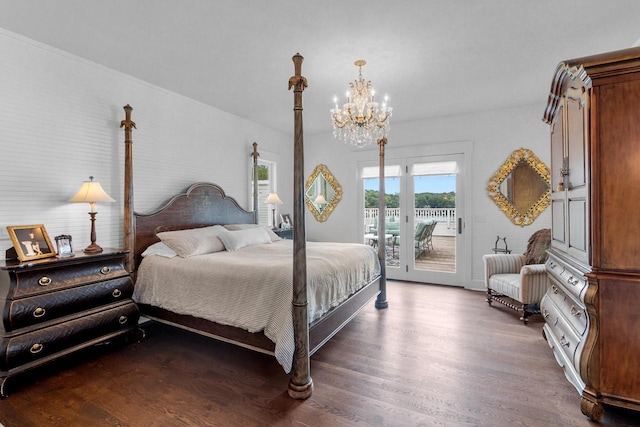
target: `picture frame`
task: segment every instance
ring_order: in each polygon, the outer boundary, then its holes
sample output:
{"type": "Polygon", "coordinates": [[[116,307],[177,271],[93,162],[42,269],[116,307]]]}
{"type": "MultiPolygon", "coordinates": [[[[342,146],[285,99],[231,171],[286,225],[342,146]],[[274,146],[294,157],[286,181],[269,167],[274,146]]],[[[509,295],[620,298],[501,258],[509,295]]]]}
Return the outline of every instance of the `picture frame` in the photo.
{"type": "Polygon", "coordinates": [[[57,255],[55,248],[54,248],[43,224],[8,226],[6,228],[14,246],[19,260],[24,261],[53,257],[57,255]]]}
{"type": "Polygon", "coordinates": [[[281,228],[284,229],[290,229],[293,227],[293,223],[290,214],[281,214],[281,228]]]}
{"type": "Polygon", "coordinates": [[[58,254],[58,257],[70,257],[74,256],[72,245],[72,235],[59,235],[54,238],[56,242],[56,246],[58,254]]]}

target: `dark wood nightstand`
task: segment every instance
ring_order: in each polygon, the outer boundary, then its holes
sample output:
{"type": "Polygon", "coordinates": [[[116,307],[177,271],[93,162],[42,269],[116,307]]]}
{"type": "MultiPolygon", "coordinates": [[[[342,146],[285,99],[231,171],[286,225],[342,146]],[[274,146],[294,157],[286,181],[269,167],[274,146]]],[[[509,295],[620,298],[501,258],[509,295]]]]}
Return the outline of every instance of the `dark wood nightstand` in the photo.
{"type": "Polygon", "coordinates": [[[293,238],[293,229],[273,229],[272,231],[277,235],[282,238],[284,239],[288,239],[292,240],[293,238]]]}
{"type": "Polygon", "coordinates": [[[130,333],[139,341],[145,334],[138,326],[139,310],[131,298],[133,291],[133,281],[124,266],[126,251],[106,248],[102,253],[93,255],[76,252],[75,256],[64,258],[50,258],[27,262],[12,261],[0,262],[0,304],[4,303],[0,336],[0,397],[6,397],[5,384],[8,378],[83,348],[130,333]]]}

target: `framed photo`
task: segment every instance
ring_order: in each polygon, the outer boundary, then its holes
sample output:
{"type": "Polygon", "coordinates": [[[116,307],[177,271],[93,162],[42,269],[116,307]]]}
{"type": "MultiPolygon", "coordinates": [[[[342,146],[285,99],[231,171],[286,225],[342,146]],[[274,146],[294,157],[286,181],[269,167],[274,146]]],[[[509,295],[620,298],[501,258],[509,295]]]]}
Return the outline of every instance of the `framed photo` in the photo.
{"type": "Polygon", "coordinates": [[[72,245],[72,237],[69,235],[59,235],[54,238],[56,242],[57,251],[58,253],[58,257],[69,257],[74,256],[72,245]]]}
{"type": "Polygon", "coordinates": [[[292,222],[290,214],[281,214],[281,219],[282,225],[281,223],[281,228],[286,229],[291,229],[293,226],[293,222],[292,222]]]}
{"type": "Polygon", "coordinates": [[[50,257],[56,256],[56,252],[45,229],[44,225],[40,224],[35,225],[11,226],[6,227],[20,261],[24,261],[50,257]]]}

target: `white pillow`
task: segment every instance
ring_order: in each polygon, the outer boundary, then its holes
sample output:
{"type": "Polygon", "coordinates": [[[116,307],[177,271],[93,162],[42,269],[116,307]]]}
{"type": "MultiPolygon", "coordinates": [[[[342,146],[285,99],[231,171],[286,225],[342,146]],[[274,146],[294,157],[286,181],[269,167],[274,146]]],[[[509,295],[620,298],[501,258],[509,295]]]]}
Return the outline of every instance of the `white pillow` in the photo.
{"type": "Polygon", "coordinates": [[[154,255],[156,255],[168,258],[172,258],[177,256],[176,252],[169,247],[163,242],[158,242],[149,246],[141,255],[143,257],[154,255]]]}
{"type": "Polygon", "coordinates": [[[197,255],[223,251],[225,248],[219,237],[220,233],[226,231],[223,226],[218,225],[213,226],[191,229],[162,232],[157,234],[158,238],[181,257],[188,257],[197,255]]]}
{"type": "Polygon", "coordinates": [[[271,239],[263,227],[254,227],[246,229],[233,231],[224,230],[219,237],[228,251],[233,251],[251,245],[267,243],[272,244],[271,239]]]}
{"type": "Polygon", "coordinates": [[[271,229],[264,225],[254,224],[228,224],[223,226],[230,231],[244,230],[251,228],[255,228],[260,227],[264,228],[269,236],[272,242],[283,240],[281,237],[274,233],[271,229]]]}

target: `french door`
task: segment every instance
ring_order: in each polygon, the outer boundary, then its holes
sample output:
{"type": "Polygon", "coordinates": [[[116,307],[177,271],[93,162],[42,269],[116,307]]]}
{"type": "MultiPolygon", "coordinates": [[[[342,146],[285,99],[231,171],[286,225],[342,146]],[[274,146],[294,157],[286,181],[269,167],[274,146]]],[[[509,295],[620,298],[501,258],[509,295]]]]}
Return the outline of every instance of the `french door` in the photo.
{"type": "Polygon", "coordinates": [[[460,154],[385,159],[385,189],[386,213],[380,216],[376,208],[371,208],[378,187],[377,166],[366,166],[361,169],[364,199],[365,243],[377,245],[377,223],[385,217],[386,270],[387,278],[420,282],[462,286],[464,278],[461,272],[464,254],[463,247],[464,231],[463,227],[464,209],[463,185],[464,157],[460,154]]]}

